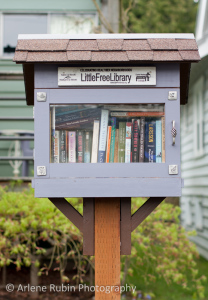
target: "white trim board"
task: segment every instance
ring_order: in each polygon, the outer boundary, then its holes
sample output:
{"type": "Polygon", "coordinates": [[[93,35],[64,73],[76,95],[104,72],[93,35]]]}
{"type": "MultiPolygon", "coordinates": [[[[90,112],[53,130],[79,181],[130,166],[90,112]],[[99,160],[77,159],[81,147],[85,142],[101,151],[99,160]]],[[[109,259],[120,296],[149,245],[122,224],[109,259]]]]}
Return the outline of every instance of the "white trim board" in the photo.
{"type": "Polygon", "coordinates": [[[192,34],[22,34],[18,35],[18,40],[22,40],[27,39],[25,40],[32,39],[76,39],[74,40],[81,39],[141,39],[160,38],[185,39],[194,39],[194,35],[192,34]]]}

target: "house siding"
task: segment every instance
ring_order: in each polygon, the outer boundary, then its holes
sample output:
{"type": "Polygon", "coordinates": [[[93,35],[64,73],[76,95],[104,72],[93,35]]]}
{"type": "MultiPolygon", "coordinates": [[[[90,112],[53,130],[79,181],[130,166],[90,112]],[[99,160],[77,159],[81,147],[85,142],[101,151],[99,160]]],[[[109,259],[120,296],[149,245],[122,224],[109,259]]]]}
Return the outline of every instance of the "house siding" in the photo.
{"type": "MultiPolygon", "coordinates": [[[[13,57],[7,57],[1,56],[1,48],[0,51],[0,131],[10,130],[33,131],[34,127],[33,120],[2,120],[2,118],[9,117],[28,117],[32,119],[33,113],[33,108],[26,105],[25,90],[22,72],[22,65],[15,64],[12,60],[13,57]],[[18,73],[23,79],[12,79],[12,75],[18,73]],[[5,73],[7,78],[5,80],[5,73]]],[[[13,0],[8,1],[0,1],[0,25],[3,24],[3,14],[33,13],[38,14],[57,13],[61,14],[62,13],[96,13],[96,8],[91,0],[80,0],[76,1],[60,0],[58,2],[54,0],[46,0],[44,1],[40,0],[32,1],[18,0],[20,1],[13,0]]],[[[2,160],[0,159],[0,180],[3,179],[14,176],[13,169],[8,161],[2,160]]],[[[13,146],[14,148],[15,141],[0,141],[0,156],[9,156],[9,148],[13,146]]],[[[0,46],[2,49],[3,31],[3,26],[0,26],[0,46]]],[[[33,162],[30,160],[29,176],[33,176],[33,162]]],[[[33,149],[33,142],[30,142],[30,148],[33,149]]],[[[21,168],[20,170],[19,176],[21,176],[21,168]]],[[[100,4],[100,0],[96,1],[100,4]]]]}
{"type": "MultiPolygon", "coordinates": [[[[196,83],[191,84],[188,106],[182,108],[181,119],[181,163],[182,177],[184,180],[184,187],[182,190],[182,196],[180,200],[180,203],[182,211],[181,217],[182,225],[188,230],[195,230],[197,235],[190,238],[197,246],[199,253],[207,259],[208,259],[208,78],[207,74],[201,74],[200,78],[203,83],[203,88],[202,92],[203,100],[203,143],[203,154],[200,156],[196,156],[194,152],[194,143],[196,143],[196,137],[194,134],[194,112],[197,99],[194,93],[194,90],[196,83]]],[[[197,68],[200,68],[200,62],[197,68]]]]}

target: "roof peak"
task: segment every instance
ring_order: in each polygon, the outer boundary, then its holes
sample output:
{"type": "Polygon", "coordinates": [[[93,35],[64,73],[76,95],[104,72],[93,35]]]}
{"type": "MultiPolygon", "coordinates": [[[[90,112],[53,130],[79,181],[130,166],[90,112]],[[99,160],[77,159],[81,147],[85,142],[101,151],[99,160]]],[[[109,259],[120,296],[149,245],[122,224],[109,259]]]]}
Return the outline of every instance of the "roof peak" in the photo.
{"type": "Polygon", "coordinates": [[[18,40],[43,39],[58,39],[77,40],[86,39],[84,40],[99,39],[151,39],[155,38],[166,39],[170,38],[173,39],[194,39],[194,34],[190,33],[173,33],[169,34],[165,33],[156,33],[154,34],[152,33],[126,34],[120,33],[122,34],[19,34],[18,36],[18,40]]]}

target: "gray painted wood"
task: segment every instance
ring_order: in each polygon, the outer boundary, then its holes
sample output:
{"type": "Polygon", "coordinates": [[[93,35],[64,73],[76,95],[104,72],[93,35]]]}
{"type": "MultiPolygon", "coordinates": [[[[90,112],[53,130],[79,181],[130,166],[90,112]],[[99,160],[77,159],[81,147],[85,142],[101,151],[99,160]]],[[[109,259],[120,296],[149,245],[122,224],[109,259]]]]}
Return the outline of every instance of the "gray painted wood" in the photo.
{"type": "MultiPolygon", "coordinates": [[[[50,64],[35,64],[35,88],[50,88],[69,89],[73,89],[69,87],[68,87],[62,88],[64,87],[58,87],[58,70],[58,65],[56,65],[50,64]]],[[[168,63],[170,64],[157,64],[156,67],[157,80],[155,81],[157,82],[156,87],[180,87],[179,67],[179,63],[172,64],[168,63]]],[[[68,67],[71,65],[63,65],[59,65],[59,66],[65,67],[64,66],[68,67]]],[[[81,87],[76,87],[77,90],[81,87]]],[[[151,65],[155,65],[153,62],[151,65]]]]}
{"type": "Polygon", "coordinates": [[[35,189],[35,197],[96,197],[167,197],[175,196],[177,197],[181,196],[181,178],[74,178],[60,179],[35,179],[33,184],[35,189]]]}
{"type": "Polygon", "coordinates": [[[35,102],[35,167],[45,165],[47,168],[47,176],[37,176],[36,171],[34,184],[36,197],[98,197],[101,195],[104,197],[148,197],[152,196],[157,197],[178,196],[181,194],[180,161],[180,105],[179,72],[179,64],[158,64],[157,69],[157,84],[156,88],[143,87],[131,88],[58,88],[57,83],[57,65],[37,65],[35,72],[35,100],[37,92],[43,91],[47,93],[47,102],[35,102]],[[49,164],[50,131],[49,126],[49,114],[50,104],[68,104],[70,103],[165,103],[166,159],[165,163],[150,164],[146,163],[124,164],[119,163],[115,164],[72,164],[68,163],[64,164],[49,164]],[[172,146],[172,139],[171,132],[173,119],[176,123],[177,134],[175,146],[172,146]],[[178,91],[178,99],[174,101],[168,101],[168,91],[173,90],[178,91]],[[169,175],[168,169],[170,165],[178,165],[179,171],[178,175],[169,175]]]}

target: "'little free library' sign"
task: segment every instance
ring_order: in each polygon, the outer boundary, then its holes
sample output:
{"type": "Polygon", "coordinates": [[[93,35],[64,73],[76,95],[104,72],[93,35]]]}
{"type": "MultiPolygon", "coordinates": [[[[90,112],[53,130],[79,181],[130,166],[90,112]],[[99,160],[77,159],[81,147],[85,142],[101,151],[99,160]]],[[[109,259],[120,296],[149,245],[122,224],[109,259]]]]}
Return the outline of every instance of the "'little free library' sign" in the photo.
{"type": "Polygon", "coordinates": [[[134,85],[156,85],[156,67],[95,67],[58,67],[58,86],[78,86],[103,85],[107,86],[118,85],[136,86],[134,85]]]}

